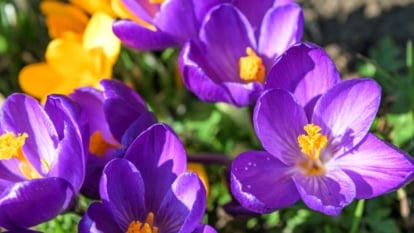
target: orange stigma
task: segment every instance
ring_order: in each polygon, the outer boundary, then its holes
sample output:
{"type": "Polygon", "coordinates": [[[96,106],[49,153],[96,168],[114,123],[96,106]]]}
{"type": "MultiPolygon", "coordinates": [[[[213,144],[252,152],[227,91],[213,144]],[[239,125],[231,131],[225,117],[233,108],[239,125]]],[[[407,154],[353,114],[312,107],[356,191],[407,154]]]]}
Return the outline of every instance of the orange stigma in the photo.
{"type": "Polygon", "coordinates": [[[90,138],[89,148],[89,152],[92,154],[99,156],[104,156],[107,150],[110,149],[115,149],[120,147],[122,145],[116,144],[112,144],[108,142],[104,139],[101,131],[95,131],[90,138]]]}
{"type": "Polygon", "coordinates": [[[246,82],[250,82],[257,81],[261,83],[263,83],[265,78],[265,74],[266,70],[261,58],[257,55],[253,49],[247,46],[246,51],[247,56],[241,57],[240,56],[239,63],[239,72],[240,78],[246,82]]]}
{"type": "Polygon", "coordinates": [[[147,216],[147,217],[144,223],[142,223],[139,221],[132,221],[129,225],[128,229],[126,233],[158,233],[158,228],[154,226],[154,215],[151,211],[147,216]]]}
{"type": "Polygon", "coordinates": [[[308,124],[304,126],[304,130],[306,131],[307,135],[301,134],[303,135],[298,136],[298,143],[300,147],[302,152],[307,155],[309,159],[314,161],[318,160],[320,155],[321,149],[325,148],[327,144],[328,141],[326,136],[322,134],[319,133],[321,129],[319,126],[312,124],[308,124]]]}
{"type": "Polygon", "coordinates": [[[305,171],[307,175],[319,175],[324,173],[323,163],[320,159],[321,150],[327,146],[328,140],[325,135],[319,133],[321,129],[319,126],[312,124],[308,124],[303,127],[307,134],[299,135],[297,140],[302,152],[306,155],[308,159],[300,164],[305,171]]]}
{"type": "MultiPolygon", "coordinates": [[[[28,136],[26,133],[19,134],[16,136],[11,132],[0,135],[0,160],[8,160],[13,158],[19,160],[20,162],[18,166],[20,170],[24,177],[28,179],[35,179],[43,177],[34,167],[26,157],[23,152],[22,147],[23,147],[28,136]]],[[[49,171],[49,164],[45,160],[41,159],[42,164],[45,168],[45,170],[49,171]]]]}
{"type": "Polygon", "coordinates": [[[165,1],[163,0],[149,0],[149,3],[154,4],[161,4],[165,1]]]}

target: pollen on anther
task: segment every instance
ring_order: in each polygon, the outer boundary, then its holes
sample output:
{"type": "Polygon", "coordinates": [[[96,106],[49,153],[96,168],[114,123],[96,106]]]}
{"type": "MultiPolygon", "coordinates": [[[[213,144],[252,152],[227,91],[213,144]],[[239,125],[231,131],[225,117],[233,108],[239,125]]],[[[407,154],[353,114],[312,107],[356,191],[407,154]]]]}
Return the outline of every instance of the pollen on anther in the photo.
{"type": "MultiPolygon", "coordinates": [[[[16,135],[12,132],[8,132],[0,135],[0,160],[5,160],[14,159],[19,160],[18,167],[23,176],[28,179],[34,179],[41,178],[42,176],[31,163],[24,154],[23,149],[25,142],[28,137],[27,133],[20,133],[16,135]]],[[[49,166],[45,166],[46,169],[48,172],[49,166]]],[[[45,165],[48,165],[46,161],[44,161],[45,165]]]]}
{"type": "Polygon", "coordinates": [[[146,220],[142,223],[139,221],[131,221],[131,222],[128,227],[127,232],[128,233],[158,233],[158,227],[154,226],[154,215],[152,212],[148,213],[146,220]]]}
{"type": "Polygon", "coordinates": [[[20,134],[19,133],[16,137],[13,132],[10,132],[0,135],[0,158],[1,160],[5,160],[10,159],[10,158],[19,156],[19,151],[23,146],[28,135],[26,133],[20,134]]]}
{"type": "Polygon", "coordinates": [[[261,58],[257,55],[253,49],[247,46],[246,51],[247,56],[240,57],[239,60],[239,72],[240,78],[246,82],[259,81],[257,82],[263,83],[265,78],[265,74],[266,70],[261,58]]]}
{"type": "Polygon", "coordinates": [[[307,155],[307,157],[311,160],[318,160],[320,155],[321,149],[325,148],[328,142],[328,140],[326,136],[322,134],[318,133],[322,130],[319,126],[312,124],[308,124],[304,126],[304,129],[307,134],[303,134],[298,136],[297,140],[302,152],[307,155]]]}

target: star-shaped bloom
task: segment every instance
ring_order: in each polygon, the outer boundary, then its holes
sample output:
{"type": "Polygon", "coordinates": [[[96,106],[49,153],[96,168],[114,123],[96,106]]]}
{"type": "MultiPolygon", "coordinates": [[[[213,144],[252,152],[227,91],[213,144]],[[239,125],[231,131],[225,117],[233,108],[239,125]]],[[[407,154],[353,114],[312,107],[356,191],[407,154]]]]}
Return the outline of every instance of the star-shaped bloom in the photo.
{"type": "Polygon", "coordinates": [[[83,183],[85,174],[86,153],[82,138],[83,132],[81,122],[81,110],[70,100],[62,96],[49,96],[44,106],[41,106],[39,102],[31,97],[23,94],[13,94],[8,97],[3,105],[0,118],[0,226],[12,230],[28,228],[49,220],[53,218],[66,209],[76,197],[83,183]]]}
{"type": "Polygon", "coordinates": [[[273,89],[265,92],[258,100],[254,113],[254,122],[255,130],[263,146],[266,151],[250,151],[243,153],[234,160],[231,170],[231,189],[238,201],[247,209],[260,213],[269,212],[292,205],[300,199],[310,208],[329,215],[338,215],[344,207],[356,199],[368,199],[395,190],[413,178],[414,164],[409,155],[378,138],[368,131],[378,110],[381,92],[379,85],[372,80],[362,78],[340,82],[317,98],[313,107],[307,112],[296,96],[284,89],[273,89]]]}
{"type": "Polygon", "coordinates": [[[275,59],[291,46],[301,40],[303,29],[303,15],[301,7],[295,3],[276,1],[272,7],[268,6],[269,1],[252,2],[242,1],[232,4],[227,3],[218,5],[212,8],[205,17],[201,25],[198,40],[193,40],[186,43],[181,52],[179,61],[181,73],[186,87],[202,100],[209,102],[226,102],[240,107],[253,104],[264,88],[266,77],[275,59]],[[256,8],[256,4],[261,6],[255,15],[252,11],[256,8]]]}
{"type": "Polygon", "coordinates": [[[79,232],[107,232],[116,233],[126,232],[165,233],[174,232],[215,233],[214,229],[207,225],[201,224],[206,205],[206,195],[204,187],[197,175],[186,171],[187,167],[185,149],[175,134],[166,124],[155,124],[139,135],[129,147],[123,159],[114,159],[105,166],[100,184],[100,191],[102,202],[93,203],[89,208],[79,224],[79,232]]]}

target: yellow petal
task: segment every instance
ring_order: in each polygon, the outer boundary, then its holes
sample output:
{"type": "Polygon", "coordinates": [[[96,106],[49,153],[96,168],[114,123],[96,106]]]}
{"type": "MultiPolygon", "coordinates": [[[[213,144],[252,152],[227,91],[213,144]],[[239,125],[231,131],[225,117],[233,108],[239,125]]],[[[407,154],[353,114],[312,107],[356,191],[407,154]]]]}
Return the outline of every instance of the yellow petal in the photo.
{"type": "Polygon", "coordinates": [[[50,42],[46,50],[46,61],[59,73],[63,76],[85,76],[90,77],[95,80],[96,79],[106,78],[112,74],[112,66],[105,55],[103,46],[87,50],[77,41],[65,39],[56,39],[50,42]]]}
{"type": "Polygon", "coordinates": [[[109,15],[113,17],[115,17],[115,14],[111,7],[111,5],[110,0],[70,0],[70,2],[78,6],[86,11],[92,15],[93,14],[99,12],[104,12],[109,15]]]}
{"type": "Polygon", "coordinates": [[[93,69],[93,63],[91,60],[90,54],[84,49],[80,43],[74,40],[64,39],[56,39],[51,41],[48,45],[45,56],[48,63],[59,73],[63,75],[68,73],[72,73],[71,74],[80,72],[86,69],[93,69]]]}
{"type": "Polygon", "coordinates": [[[25,92],[37,98],[42,99],[47,95],[52,93],[55,88],[60,85],[61,81],[62,81],[60,75],[53,70],[49,64],[45,63],[37,63],[35,64],[27,65],[20,71],[18,79],[21,88],[25,92]]]}
{"type": "Polygon", "coordinates": [[[115,36],[112,30],[112,25],[113,19],[108,15],[104,13],[99,12],[94,14],[91,18],[89,23],[85,31],[83,40],[83,44],[84,48],[88,50],[100,47],[103,48],[104,53],[110,62],[115,63],[119,55],[120,51],[121,43],[119,39],[115,36]]]}
{"type": "Polygon", "coordinates": [[[49,31],[49,35],[53,38],[63,37],[68,36],[79,35],[83,34],[89,19],[85,12],[71,5],[55,1],[42,1],[40,6],[41,10],[46,17],[46,21],[49,31]]]}

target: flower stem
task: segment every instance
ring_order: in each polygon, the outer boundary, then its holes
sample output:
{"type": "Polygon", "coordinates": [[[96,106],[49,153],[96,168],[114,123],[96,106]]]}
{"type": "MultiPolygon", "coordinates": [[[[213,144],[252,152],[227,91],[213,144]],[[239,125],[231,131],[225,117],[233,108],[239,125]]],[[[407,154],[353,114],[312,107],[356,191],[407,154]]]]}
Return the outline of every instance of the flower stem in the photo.
{"type": "Polygon", "coordinates": [[[364,208],[364,204],[365,200],[362,199],[358,201],[354,214],[354,218],[350,232],[351,233],[356,233],[358,230],[361,218],[362,218],[364,208]]]}
{"type": "Polygon", "coordinates": [[[223,154],[192,154],[188,156],[188,162],[202,163],[205,164],[215,164],[228,165],[232,162],[232,158],[229,157],[223,154]]]}

